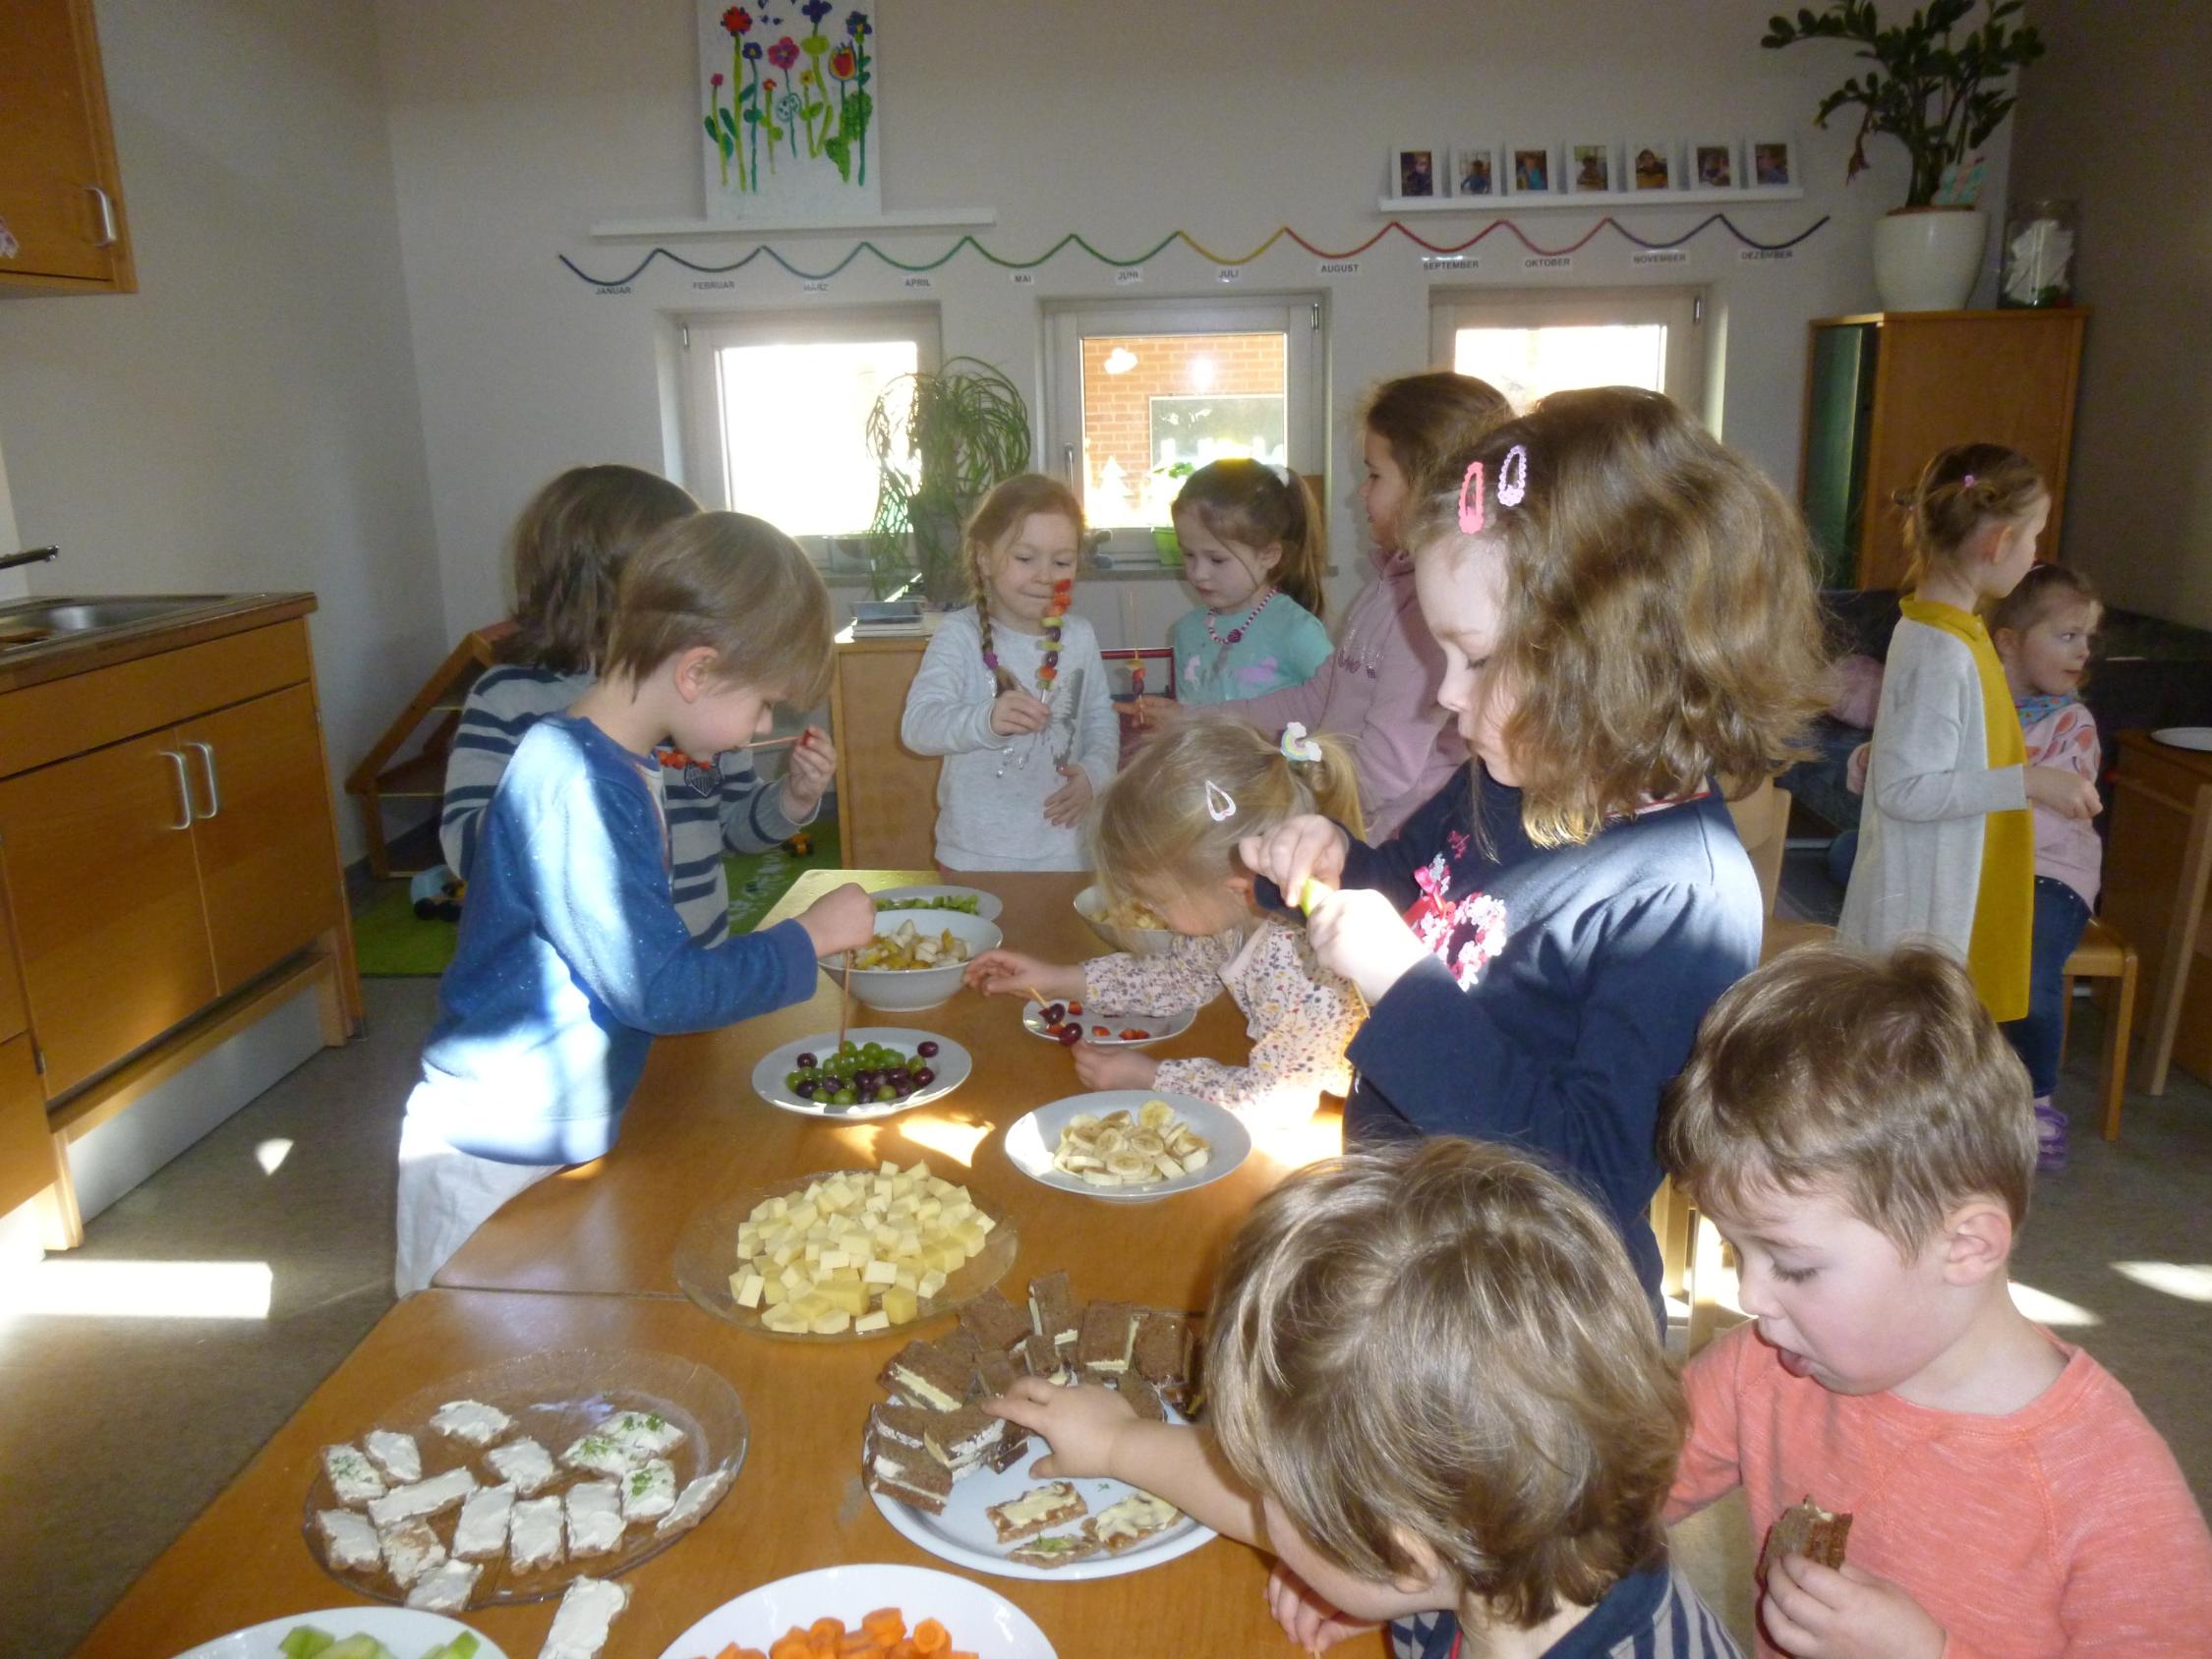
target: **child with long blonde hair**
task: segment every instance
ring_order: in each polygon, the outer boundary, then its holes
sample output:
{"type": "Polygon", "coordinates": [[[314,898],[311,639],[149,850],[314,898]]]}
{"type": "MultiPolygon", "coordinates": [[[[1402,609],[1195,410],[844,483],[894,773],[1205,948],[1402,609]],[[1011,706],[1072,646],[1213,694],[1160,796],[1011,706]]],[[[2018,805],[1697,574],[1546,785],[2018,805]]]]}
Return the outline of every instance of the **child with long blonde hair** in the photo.
{"type": "Polygon", "coordinates": [[[1172,508],[1187,578],[1203,602],[1170,627],[1178,702],[1187,705],[1209,705],[1245,700],[1308,682],[1334,649],[1321,620],[1325,607],[1326,537],[1320,510],[1307,483],[1294,472],[1252,459],[1226,459],[1200,468],[1186,481],[1172,508]]]}
{"type": "Polygon", "coordinates": [[[1838,925],[1840,938],[1879,952],[1914,936],[1937,940],[1964,961],[1994,1018],[2017,1020],[2028,1012],[2034,875],[2033,805],[2069,819],[2092,819],[2100,805],[2093,783],[2073,770],[2029,764],[2010,687],[1978,609],[2008,595],[2030,569],[2052,501],[2032,462],[2005,446],[1982,443],[1948,448],[1930,460],[1906,502],[1912,585],[1889,650],[1867,772],[1859,847],[1838,925]]]}
{"type": "Polygon", "coordinates": [[[901,738],[914,753],[945,756],[937,790],[936,860],[946,870],[1078,870],[1086,868],[1080,829],[1095,794],[1113,775],[1119,756],[1118,727],[1094,630],[1070,610],[1084,526],[1081,505],[1065,483],[1029,473],[1000,483],[979,503],[962,532],[974,605],[943,618],[906,696],[901,738]]]}
{"type": "MultiPolygon", "coordinates": [[[[509,532],[508,552],[515,594],[514,630],[502,647],[500,661],[476,678],[465,699],[446,763],[439,828],[441,850],[450,869],[468,879],[489,804],[522,738],[535,722],[568,709],[591,688],[606,658],[621,572],[636,548],[663,525],[697,514],[699,505],[683,488],[650,472],[617,463],[570,468],[539,487],[509,532]]],[[[826,732],[810,726],[788,754],[780,785],[762,780],[743,747],[718,756],[692,756],[671,745],[661,749],[671,890],[687,929],[704,944],[727,937],[730,910],[724,854],[765,852],[813,821],[836,772],[836,752],[826,732]]]]}
{"type": "MultiPolygon", "coordinates": [[[[1230,711],[1264,733],[1277,733],[1291,722],[1347,739],[1358,768],[1365,820],[1377,839],[1389,836],[1459,771],[1467,759],[1463,741],[1436,696],[1445,669],[1443,655],[1422,619],[1401,520],[1415,479],[1512,415],[1507,398],[1487,383],[1468,375],[1436,372],[1395,378],[1373,389],[1358,413],[1363,477],[1357,492],[1371,535],[1371,577],[1348,605],[1331,655],[1306,683],[1234,704],[1230,711]]],[[[1169,724],[1186,712],[1178,703],[1149,697],[1137,707],[1139,719],[1169,724]]]]}
{"type": "Polygon", "coordinates": [[[1262,1130],[1306,1120],[1324,1092],[1342,1095],[1351,1084],[1344,1051],[1365,1010],[1345,980],[1316,964],[1302,930],[1252,908],[1252,878],[1236,854],[1240,840],[1305,814],[1321,813],[1358,826],[1358,784],[1347,755],[1334,739],[1315,740],[1295,726],[1274,743],[1239,720],[1199,716],[1164,734],[1140,752],[1107,789],[1092,837],[1108,891],[1149,905],[1179,937],[1164,955],[1112,954],[1077,964],[1053,964],[1007,949],[985,952],[967,969],[967,982],[990,995],[1036,992],[1122,1013],[1158,1015],[1207,1003],[1226,988],[1247,1019],[1252,1052],[1244,1066],[1203,1058],[1158,1060],[1135,1050],[1076,1046],[1077,1075],[1090,1088],[1157,1088],[1224,1106],[1262,1130]]]}
{"type": "Polygon", "coordinates": [[[1335,890],[1312,904],[1309,929],[1319,962],[1350,980],[1373,1010],[1348,1051],[1359,1080],[1345,1112],[1348,1144],[1403,1135],[1459,1134],[1511,1142],[1553,1159],[1605,1201],[1656,1302],[1660,1261],[1646,1213],[1660,1176],[1653,1145],[1660,1090],[1682,1063],[1706,1007],[1760,957],[1763,900],[1722,796],[1782,769],[1817,707],[1825,657],[1801,516],[1761,473],[1661,395],[1618,387],[1557,393],[1426,475],[1406,514],[1421,606],[1448,663],[1439,694],[1474,757],[1472,776],[1436,793],[1389,843],[1368,846],[1326,818],[1301,818],[1245,844],[1244,857],[1285,893],[1303,894],[1310,876],[1335,890]]]}

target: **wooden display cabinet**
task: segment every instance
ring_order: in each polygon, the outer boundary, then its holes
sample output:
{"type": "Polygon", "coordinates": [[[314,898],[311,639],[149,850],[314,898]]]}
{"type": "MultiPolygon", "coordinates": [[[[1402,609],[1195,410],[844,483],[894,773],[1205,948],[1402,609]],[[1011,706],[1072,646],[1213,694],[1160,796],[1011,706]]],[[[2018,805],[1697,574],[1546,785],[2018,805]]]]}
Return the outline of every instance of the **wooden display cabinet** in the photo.
{"type": "Polygon", "coordinates": [[[0,223],[17,246],[0,263],[0,292],[135,292],[137,287],[91,0],[9,0],[0,59],[0,223]]]}
{"type": "Polygon", "coordinates": [[[926,650],[927,637],[853,639],[848,628],[835,646],[831,699],[833,737],[838,752],[837,788],[842,857],[845,867],[855,869],[923,869],[934,865],[934,830],[940,758],[916,755],[902,746],[899,736],[906,695],[926,650]]]}
{"type": "Polygon", "coordinates": [[[1980,312],[1886,313],[1819,319],[1811,323],[1800,496],[1824,564],[1823,586],[1883,590],[1902,586],[1908,562],[1894,496],[1915,486],[1925,462],[1944,447],[1980,440],[2009,445],[2034,462],[2050,488],[2053,512],[2040,547],[2043,558],[2055,556],[2066,505],[2067,465],[2086,310],[2064,309],[1980,312]]]}

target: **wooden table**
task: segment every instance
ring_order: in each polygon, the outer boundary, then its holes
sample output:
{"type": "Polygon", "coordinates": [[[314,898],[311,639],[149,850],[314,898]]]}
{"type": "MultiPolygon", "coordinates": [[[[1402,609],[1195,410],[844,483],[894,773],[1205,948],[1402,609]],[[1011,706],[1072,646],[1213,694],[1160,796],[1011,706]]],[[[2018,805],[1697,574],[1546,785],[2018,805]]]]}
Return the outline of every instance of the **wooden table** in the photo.
{"type": "MultiPolygon", "coordinates": [[[[1192,1308],[1205,1307],[1221,1249],[1253,1201],[1298,1164],[1337,1146],[1334,1110],[1286,1143],[1264,1143],[1237,1173],[1199,1191],[1150,1204],[1115,1203],[1060,1192],[1027,1179],[1005,1158],[1001,1131],[1038,1105],[1082,1091],[1066,1053],[1020,1029],[1019,999],[961,992],[946,1004],[916,1014],[876,1014],[855,1003],[854,1021],[921,1028],[961,1043],[975,1059],[975,1075],[941,1103],[859,1124],[807,1116],[767,1106],[751,1090],[757,1058],[780,1044],[837,1030],[840,993],[825,975],[810,1002],[714,1033],[659,1042],[609,1157],[539,1184],[512,1200],[436,1275],[438,1287],[676,1296],[671,1261],[685,1223],[705,1206],[791,1175],[923,1158],[936,1173],[970,1185],[985,1206],[1016,1221],[1021,1243],[1009,1287],[1058,1267],[1070,1270],[1077,1294],[1192,1308]]],[[[1070,903],[1086,879],[1077,875],[995,875],[968,879],[1007,901],[1000,922],[1009,945],[1052,960],[1075,961],[1103,949],[1070,903]]],[[[1226,995],[1201,1012],[1190,1032],[1147,1053],[1240,1057],[1247,1051],[1241,1018],[1226,995]]],[[[812,871],[779,910],[808,903],[841,873],[812,871]]],[[[902,873],[873,873],[867,886],[899,886],[902,873]]]]}
{"type": "MultiPolygon", "coordinates": [[[[95,1629],[83,1652],[149,1659],[257,1622],[360,1599],[319,1569],[301,1534],[302,1507],[322,1445],[354,1438],[383,1410],[439,1376],[520,1355],[566,1347],[666,1350],[711,1365],[737,1388],[750,1420],[752,1444],[738,1484],[696,1533],[623,1576],[635,1594],[607,1650],[608,1659],[650,1659],[705,1613],[746,1590],[801,1571],[840,1563],[888,1562],[946,1568],[884,1523],[858,1481],[859,1440],[882,1363],[907,1334],[844,1344],[792,1344],[734,1329],[680,1297],[670,1266],[677,1234],[699,1207],[785,1175],[921,1157],[1018,1227],[1020,1250],[1005,1286],[1018,1301],[1029,1277],[1065,1267],[1078,1294],[1203,1309],[1221,1248],[1252,1203],[1298,1163],[1335,1149],[1341,1125],[1334,1111],[1205,1189],[1153,1203],[1124,1204],[1066,1195],[1026,1179],[1005,1160],[999,1131],[1038,1104],[1081,1090],[1066,1054],[1020,1030],[1018,1001],[963,993],[940,1008],[881,1021],[924,1027],[962,1042],[976,1058],[976,1075],[941,1104],[865,1124],[835,1124],[767,1107],[750,1090],[753,1063],[773,1046],[837,1026],[839,995],[826,977],[810,1003],[720,1032],[657,1043],[613,1154],[524,1192],[493,1218],[424,1292],[397,1305],[95,1629]]],[[[1219,1541],[1163,1567],[1103,1581],[989,1580],[1038,1621],[1064,1659],[1292,1652],[1263,1608],[1266,1557],[1219,1541]]],[[[1011,945],[1056,960],[1077,960],[1101,948],[1070,905],[1081,876],[1016,875],[969,879],[1007,901],[1001,924],[1011,945]]],[[[553,1614],[550,1603],[470,1613],[467,1620],[518,1659],[535,1654],[553,1614]]],[[[1159,1054],[1243,1055],[1245,1037],[1226,997],[1159,1054]]],[[[847,878],[873,888],[936,879],[929,872],[810,872],[768,918],[779,921],[847,878]]],[[[1370,1658],[1383,1652],[1378,1636],[1338,1650],[1370,1658]]]]}
{"type": "MultiPolygon", "coordinates": [[[[322,1445],[347,1439],[437,1375],[540,1351],[581,1346],[664,1350],[714,1366],[737,1388],[750,1421],[751,1445],[737,1484],[696,1531],[622,1577],[634,1594],[606,1650],[606,1659],[652,1659],[701,1616],[746,1590],[798,1572],[838,1563],[890,1562],[949,1570],[885,1523],[858,1482],[858,1444],[885,1344],[825,1345],[772,1342],[729,1327],[682,1301],[633,1296],[551,1295],[431,1289],[399,1303],[94,1630],[80,1651],[119,1659],[159,1659],[242,1626],[362,1600],[320,1571],[301,1535],[303,1502],[322,1445]]],[[[1291,1654],[1262,1605],[1267,1559],[1242,1545],[1218,1540],[1180,1560],[1137,1573],[1091,1582],[987,1580],[1038,1622],[1064,1659],[1193,1654],[1291,1654]]],[[[556,1603],[472,1611],[465,1620],[517,1659],[537,1654],[556,1603]]]]}

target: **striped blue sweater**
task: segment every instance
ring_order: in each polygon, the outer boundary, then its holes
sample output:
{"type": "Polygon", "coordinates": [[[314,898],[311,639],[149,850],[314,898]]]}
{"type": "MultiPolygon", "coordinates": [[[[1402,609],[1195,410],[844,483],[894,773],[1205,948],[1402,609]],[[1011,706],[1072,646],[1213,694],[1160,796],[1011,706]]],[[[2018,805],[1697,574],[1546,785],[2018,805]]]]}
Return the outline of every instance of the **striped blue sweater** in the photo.
{"type": "MultiPolygon", "coordinates": [[[[1717,1617],[1703,1603],[1687,1579],[1660,1563],[1618,1579],[1583,1620],[1546,1650],[1543,1659],[1741,1659],[1741,1652],[1717,1617]]],[[[1445,1612],[1398,1622],[1389,1627],[1392,1659],[1466,1659],[1459,1654],[1457,1618],[1445,1612]]]]}
{"type": "MultiPolygon", "coordinates": [[[[757,777],[744,751],[733,751],[694,773],[664,768],[663,796],[667,807],[671,895],[686,928],[701,944],[717,944],[728,932],[729,899],[723,860],[725,852],[758,853],[780,844],[801,827],[783,812],[782,791],[757,777]]],[[[567,709],[594,683],[594,677],[520,665],[499,665],[479,676],[466,699],[448,758],[439,835],[447,865],[467,880],[488,806],[524,733],[541,718],[567,709]]]]}

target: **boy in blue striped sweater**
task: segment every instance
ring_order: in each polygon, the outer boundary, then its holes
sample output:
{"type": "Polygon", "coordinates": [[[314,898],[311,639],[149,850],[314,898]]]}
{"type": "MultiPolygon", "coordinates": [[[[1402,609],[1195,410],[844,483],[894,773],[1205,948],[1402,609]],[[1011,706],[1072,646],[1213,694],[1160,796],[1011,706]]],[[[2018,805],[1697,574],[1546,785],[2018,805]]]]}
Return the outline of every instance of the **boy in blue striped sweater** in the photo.
{"type": "Polygon", "coordinates": [[[440,1008],[402,1125],[394,1288],[402,1295],[427,1286],[451,1253],[502,1203],[554,1171],[610,1152],[655,1035],[708,1030],[806,1000],[817,986],[817,957],[863,945],[873,934],[874,904],[859,887],[845,883],[787,923],[709,946],[686,928],[671,894],[669,828],[658,743],[708,755],[736,748],[766,729],[773,703],[819,698],[831,654],[831,602],[819,576],[790,540],[757,518],[714,512],[671,521],[651,537],[624,569],[599,677],[565,712],[545,715],[524,734],[481,823],[455,958],[440,984],[440,1008]]]}
{"type": "MultiPolygon", "coordinates": [[[[538,720],[571,707],[594,683],[593,665],[604,658],[620,569],[636,546],[660,525],[697,513],[697,503],[679,486],[637,468],[608,464],[569,469],[544,486],[518,518],[509,536],[518,626],[500,663],[478,677],[465,701],[447,762],[439,832],[445,862],[465,881],[469,878],[486,810],[523,736],[538,720]]],[[[780,788],[759,779],[744,749],[695,758],[678,749],[662,749],[673,900],[691,936],[710,946],[728,935],[729,902],[724,854],[766,852],[813,821],[835,772],[836,754],[827,734],[811,726],[790,753],[780,788]]]]}

